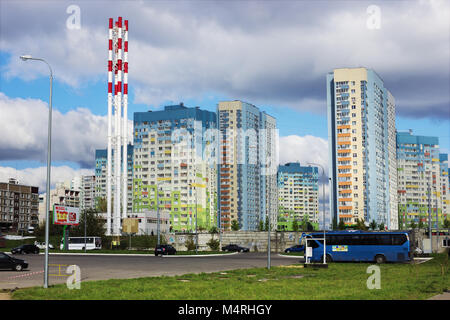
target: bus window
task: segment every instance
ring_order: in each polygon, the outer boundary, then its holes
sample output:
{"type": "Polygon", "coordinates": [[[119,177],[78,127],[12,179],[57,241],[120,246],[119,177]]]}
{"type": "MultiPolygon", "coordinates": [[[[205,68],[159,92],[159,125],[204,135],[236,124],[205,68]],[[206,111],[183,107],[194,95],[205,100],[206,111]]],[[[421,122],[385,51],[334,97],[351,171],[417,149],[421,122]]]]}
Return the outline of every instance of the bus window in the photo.
{"type": "Polygon", "coordinates": [[[316,240],[312,240],[308,241],[308,246],[314,248],[312,249],[319,247],[319,245],[316,240]]]}
{"type": "Polygon", "coordinates": [[[392,243],[390,235],[377,235],[376,237],[378,246],[379,245],[391,245],[392,243]]]}
{"type": "Polygon", "coordinates": [[[393,235],[393,245],[400,245],[404,244],[407,240],[407,239],[406,235],[402,234],[396,234],[398,235],[393,235]]]}

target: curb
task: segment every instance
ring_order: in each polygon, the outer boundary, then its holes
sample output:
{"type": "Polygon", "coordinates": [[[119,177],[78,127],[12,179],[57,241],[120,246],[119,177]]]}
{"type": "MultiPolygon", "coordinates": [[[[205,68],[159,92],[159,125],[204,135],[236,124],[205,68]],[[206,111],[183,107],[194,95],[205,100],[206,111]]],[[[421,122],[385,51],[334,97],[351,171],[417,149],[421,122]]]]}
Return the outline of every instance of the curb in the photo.
{"type": "Polygon", "coordinates": [[[291,258],[295,258],[299,259],[300,258],[304,258],[304,256],[296,256],[286,255],[278,254],[278,256],[283,257],[291,258]]]}
{"type": "MultiPolygon", "coordinates": [[[[79,256],[114,256],[137,257],[148,256],[155,257],[154,253],[144,254],[124,254],[102,253],[49,253],[49,255],[58,255],[79,256]]],[[[170,258],[191,257],[202,257],[221,256],[225,256],[237,254],[239,252],[235,252],[233,253],[221,254],[217,254],[195,255],[179,255],[163,256],[161,257],[170,258]]],[[[43,255],[46,253],[39,253],[39,255],[43,255]]],[[[10,254],[12,253],[9,253],[5,252],[5,253],[10,254]]]]}
{"type": "Polygon", "coordinates": [[[203,257],[220,256],[226,256],[238,254],[238,252],[232,252],[234,253],[222,254],[215,254],[197,255],[162,255],[161,257],[169,258],[173,258],[190,257],[203,257]]]}

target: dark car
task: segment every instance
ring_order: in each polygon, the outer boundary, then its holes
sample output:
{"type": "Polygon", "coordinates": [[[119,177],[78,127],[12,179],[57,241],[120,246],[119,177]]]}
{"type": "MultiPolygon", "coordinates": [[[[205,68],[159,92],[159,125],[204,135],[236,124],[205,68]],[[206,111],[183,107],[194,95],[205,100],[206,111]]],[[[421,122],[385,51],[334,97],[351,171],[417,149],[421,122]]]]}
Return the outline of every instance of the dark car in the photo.
{"type": "Polygon", "coordinates": [[[249,252],[249,248],[242,247],[234,244],[229,244],[229,245],[222,247],[222,251],[239,252],[249,252]]]}
{"type": "Polygon", "coordinates": [[[305,250],[303,245],[295,245],[291,247],[290,247],[286,249],[285,248],[285,253],[296,252],[301,252],[305,250]]]}
{"type": "Polygon", "coordinates": [[[28,264],[26,261],[14,258],[2,252],[0,252],[0,269],[8,269],[18,271],[28,268],[28,264]]]}
{"type": "Polygon", "coordinates": [[[38,254],[39,252],[39,248],[35,245],[29,244],[25,244],[18,247],[12,249],[11,252],[13,254],[27,254],[31,253],[38,254]]]}
{"type": "Polygon", "coordinates": [[[155,249],[155,256],[162,255],[169,255],[176,254],[176,249],[171,245],[157,245],[155,249]]]}

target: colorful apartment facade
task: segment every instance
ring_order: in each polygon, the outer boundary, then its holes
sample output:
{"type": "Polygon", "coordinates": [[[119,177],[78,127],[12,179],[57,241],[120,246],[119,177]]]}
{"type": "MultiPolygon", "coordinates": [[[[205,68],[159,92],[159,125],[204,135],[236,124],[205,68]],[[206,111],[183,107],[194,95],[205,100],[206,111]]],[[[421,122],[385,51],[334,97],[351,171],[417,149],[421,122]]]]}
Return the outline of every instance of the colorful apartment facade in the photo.
{"type": "Polygon", "coordinates": [[[330,179],[330,208],[332,217],[336,223],[342,221],[349,226],[356,224],[358,219],[364,221],[367,225],[374,220],[379,225],[383,224],[389,231],[398,229],[396,146],[395,119],[395,101],[393,96],[384,86],[383,80],[372,70],[364,68],[341,68],[327,74],[327,108],[328,116],[330,179]]]}
{"type": "Polygon", "coordinates": [[[209,230],[212,226],[217,226],[217,182],[216,125],[217,121],[216,113],[202,110],[198,107],[188,108],[181,103],[177,105],[167,106],[161,111],[138,112],[134,113],[133,212],[138,213],[146,211],[156,212],[158,202],[160,212],[170,213],[170,229],[174,231],[195,231],[196,228],[209,230]]]}
{"type": "Polygon", "coordinates": [[[220,198],[219,205],[220,218],[219,227],[225,231],[230,230],[233,220],[237,222],[240,230],[250,231],[259,229],[260,222],[266,223],[266,219],[270,219],[271,229],[276,229],[277,219],[277,184],[276,179],[278,152],[278,135],[276,127],[276,119],[251,104],[237,100],[219,102],[217,109],[219,136],[219,161],[218,186],[220,198]]]}
{"type": "Polygon", "coordinates": [[[450,212],[450,207],[449,203],[450,197],[448,193],[449,184],[448,171],[448,155],[439,153],[439,137],[413,135],[411,130],[408,132],[397,132],[398,199],[399,227],[405,229],[413,226],[420,227],[424,227],[428,226],[430,216],[432,229],[437,226],[436,221],[438,221],[438,226],[442,227],[443,222],[448,216],[450,212]]]}
{"type": "Polygon", "coordinates": [[[296,221],[299,227],[305,222],[311,223],[315,229],[318,229],[319,217],[319,195],[318,191],[319,183],[319,175],[317,167],[307,166],[301,166],[300,163],[289,163],[279,166],[278,173],[278,230],[293,230],[293,222],[296,221]]]}

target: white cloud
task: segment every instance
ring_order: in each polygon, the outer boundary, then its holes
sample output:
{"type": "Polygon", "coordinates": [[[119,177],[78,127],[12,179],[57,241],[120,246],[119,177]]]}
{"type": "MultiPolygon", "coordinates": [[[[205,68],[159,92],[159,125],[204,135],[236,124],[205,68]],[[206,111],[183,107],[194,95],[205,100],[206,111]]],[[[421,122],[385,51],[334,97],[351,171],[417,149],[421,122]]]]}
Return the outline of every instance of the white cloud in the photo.
{"type": "MultiPolygon", "coordinates": [[[[46,163],[47,145],[48,104],[38,99],[11,98],[0,92],[0,110],[1,114],[0,121],[0,160],[15,160],[20,159],[35,160],[46,163]]],[[[52,161],[68,161],[77,163],[84,167],[93,167],[95,159],[95,149],[105,149],[107,145],[107,116],[100,116],[92,114],[90,110],[83,108],[78,108],[64,114],[53,108],[52,115],[52,161]]],[[[132,122],[130,119],[128,123],[130,142],[132,139],[132,122]]]]}
{"type": "MultiPolygon", "coordinates": [[[[68,15],[64,12],[70,2],[47,5],[38,1],[20,3],[7,2],[3,5],[1,48],[14,56],[6,69],[7,75],[25,78],[46,72],[45,67],[37,64],[27,66],[15,57],[24,53],[38,54],[46,58],[54,67],[57,79],[74,86],[89,80],[106,79],[107,41],[107,18],[121,12],[130,20],[130,34],[129,53],[130,87],[136,93],[135,102],[157,105],[168,100],[181,101],[213,92],[258,104],[278,104],[310,111],[310,101],[316,101],[314,111],[324,113],[326,100],[325,74],[337,67],[365,66],[377,70],[398,101],[409,101],[412,95],[424,99],[414,114],[428,117],[440,115],[450,99],[448,73],[450,48],[449,37],[450,5],[448,1],[428,1],[384,2],[379,4],[381,11],[381,29],[369,30],[365,24],[369,16],[366,11],[371,2],[251,2],[226,2],[220,4],[204,1],[176,2],[115,2],[111,5],[107,2],[81,2],[81,30],[69,30],[64,27],[68,15]],[[428,97],[433,98],[438,92],[443,101],[430,105],[428,97]],[[42,14],[36,15],[36,10],[42,10],[42,14]]],[[[410,113],[409,105],[399,105],[399,113],[410,113]]]]}
{"type": "MultiPolygon", "coordinates": [[[[39,192],[42,193],[46,191],[47,173],[47,167],[27,168],[19,170],[9,167],[0,167],[0,182],[7,182],[11,178],[15,178],[21,184],[39,187],[39,192]]],[[[68,166],[51,166],[51,188],[53,189],[56,183],[70,180],[75,177],[85,175],[94,175],[94,169],[74,169],[68,166]]]]}
{"type": "MultiPolygon", "coordinates": [[[[280,164],[284,164],[288,162],[300,162],[301,166],[305,166],[309,163],[317,163],[323,166],[326,175],[328,175],[328,141],[321,138],[309,135],[304,136],[292,135],[280,137],[279,144],[280,156],[279,154],[280,164]]],[[[319,169],[319,173],[321,174],[321,169],[319,169]]]]}
{"type": "MultiPolygon", "coordinates": [[[[319,216],[320,228],[322,228],[323,214],[323,202],[325,202],[325,213],[326,225],[330,224],[331,220],[329,210],[329,195],[328,172],[328,142],[322,138],[308,135],[307,136],[289,135],[291,136],[280,137],[279,144],[280,156],[279,154],[280,164],[285,164],[289,162],[300,162],[300,165],[306,166],[310,163],[316,163],[323,166],[326,179],[325,181],[320,181],[319,186],[319,216]],[[325,191],[324,200],[323,199],[323,191],[325,191]]],[[[319,166],[319,175],[322,176],[322,171],[319,166]]]]}

